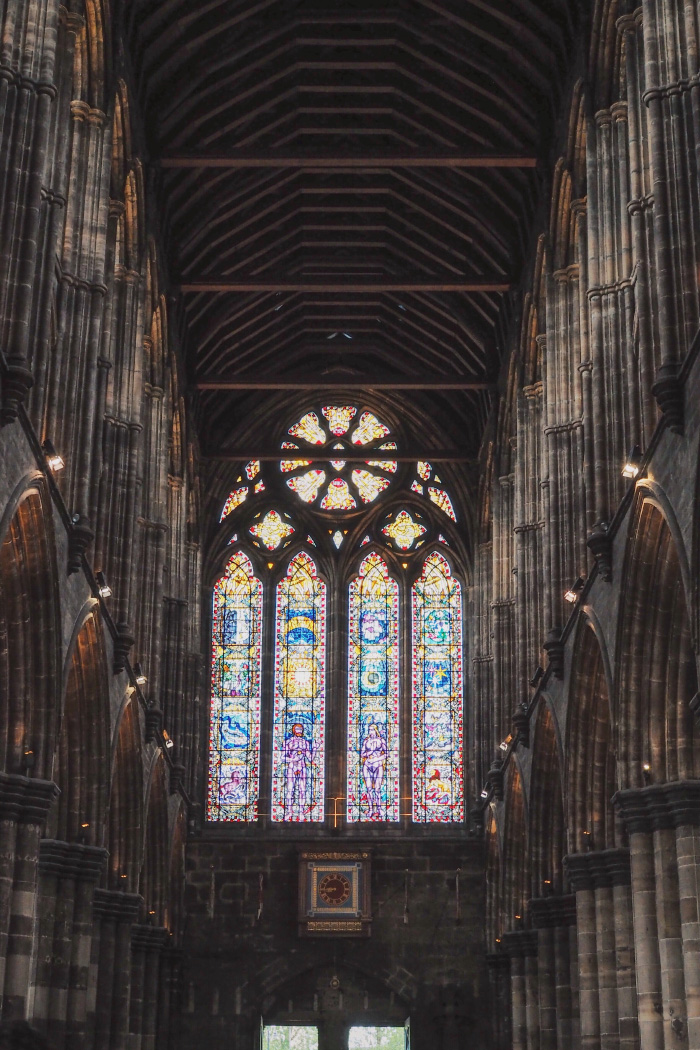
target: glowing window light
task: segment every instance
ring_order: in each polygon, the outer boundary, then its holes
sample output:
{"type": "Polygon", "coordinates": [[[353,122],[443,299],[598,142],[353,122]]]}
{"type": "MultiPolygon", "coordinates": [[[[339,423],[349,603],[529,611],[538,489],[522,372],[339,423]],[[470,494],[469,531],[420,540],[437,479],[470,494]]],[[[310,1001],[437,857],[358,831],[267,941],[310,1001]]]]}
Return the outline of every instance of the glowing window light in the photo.
{"type": "MultiPolygon", "coordinates": [[[[331,460],[330,465],[337,471],[341,471],[346,465],[346,460],[331,460]]],[[[334,449],[339,450],[343,450],[344,446],[340,443],[338,443],[333,446],[334,449]]]]}
{"type": "Polygon", "coordinates": [[[281,473],[288,473],[311,465],[312,461],[308,460],[284,460],[279,463],[281,473]]]}
{"type": "Polygon", "coordinates": [[[224,574],[214,587],[212,632],[210,750],[207,808],[207,819],[213,821],[253,821],[258,816],[261,678],[261,624],[263,589],[262,582],[255,577],[252,564],[245,554],[238,552],[229,560],[224,574]]]}
{"type": "Polygon", "coordinates": [[[291,560],[286,577],[277,585],[275,643],[275,668],[272,769],[272,820],[299,822],[322,821],[324,816],[325,718],[325,649],[326,585],[318,576],[315,562],[303,550],[291,560]]]}
{"type": "Polygon", "coordinates": [[[254,489],[254,494],[258,494],[261,492],[265,491],[265,485],[262,479],[255,484],[254,489]]]}
{"type": "Polygon", "coordinates": [[[326,478],[326,474],[323,470],[317,469],[308,472],[298,477],[289,478],[286,483],[291,490],[295,492],[304,502],[311,503],[316,499],[320,488],[323,484],[326,478]]]}
{"type": "MultiPolygon", "coordinates": [[[[370,460],[372,461],[367,461],[368,465],[381,469],[386,472],[392,473],[396,473],[398,466],[397,461],[387,460],[370,460]]],[[[397,450],[397,443],[392,441],[379,446],[379,450],[397,450]]]]}
{"type": "Polygon", "coordinates": [[[449,517],[456,522],[456,517],[452,503],[448,494],[443,490],[432,487],[429,487],[428,491],[431,501],[449,517]]]}
{"type": "Polygon", "coordinates": [[[358,425],[352,435],[352,443],[358,445],[364,445],[370,442],[379,440],[390,433],[389,428],[382,424],[371,412],[364,412],[360,418],[358,425]]]}
{"type": "Polygon", "coordinates": [[[221,515],[220,522],[230,513],[245,501],[248,495],[248,487],[242,487],[231,492],[225,503],[221,515]]]}
{"type": "Polygon", "coordinates": [[[424,489],[422,485],[418,481],[414,480],[411,485],[411,490],[419,494],[424,495],[424,489]]]}
{"type": "Polygon", "coordinates": [[[427,482],[430,478],[432,471],[432,467],[430,463],[423,461],[418,461],[417,466],[417,473],[422,480],[427,482]]]}
{"type": "Polygon", "coordinates": [[[361,547],[371,542],[371,540],[369,535],[365,535],[361,541],[360,544],[361,547]]]}
{"type": "Polygon", "coordinates": [[[426,556],[421,576],[412,587],[412,692],[413,820],[422,823],[462,821],[464,816],[463,780],[463,749],[462,616],[460,583],[452,577],[448,561],[437,551],[426,556]]]}
{"type": "Polygon", "coordinates": [[[389,480],[383,477],[374,475],[362,469],[352,471],[351,477],[354,484],[357,488],[364,503],[371,503],[390,484],[389,480]]]}
{"type": "Polygon", "coordinates": [[[426,533],[427,528],[413,519],[409,512],[401,510],[392,521],[382,529],[383,535],[388,536],[401,551],[409,550],[417,539],[426,533]]]}
{"type": "Polygon", "coordinates": [[[311,444],[323,445],[326,441],[326,435],[320,424],[318,417],[315,412],[308,412],[295,424],[287,432],[293,437],[297,437],[302,438],[311,444]]]}
{"type": "Polygon", "coordinates": [[[346,433],[352,420],[356,414],[357,410],[351,406],[323,406],[322,413],[326,419],[331,433],[336,436],[340,436],[346,433]]]}
{"type": "Polygon", "coordinates": [[[389,576],[385,560],[378,553],[370,553],[361,564],[358,576],[349,586],[348,744],[347,791],[347,817],[349,822],[399,820],[399,636],[398,583],[389,576]]]}
{"type": "Polygon", "coordinates": [[[356,508],[357,504],[354,498],[349,491],[347,483],[342,478],[333,478],[330,483],[326,494],[321,501],[320,506],[322,510],[351,510],[356,508]]]}
{"type": "Polygon", "coordinates": [[[451,546],[450,545],[448,541],[443,534],[440,533],[438,536],[439,541],[447,546],[451,546]]]}
{"type": "Polygon", "coordinates": [[[272,551],[277,549],[281,543],[295,531],[293,527],[282,519],[276,510],[271,510],[265,516],[262,521],[251,526],[249,530],[252,535],[261,541],[268,550],[272,551]]]}
{"type": "Polygon", "coordinates": [[[336,548],[339,549],[343,542],[344,538],[344,534],[340,530],[336,530],[332,536],[332,540],[336,548]]]}
{"type": "Polygon", "coordinates": [[[261,468],[261,464],[259,460],[253,460],[246,465],[245,472],[248,479],[252,481],[260,472],[261,468]]]}

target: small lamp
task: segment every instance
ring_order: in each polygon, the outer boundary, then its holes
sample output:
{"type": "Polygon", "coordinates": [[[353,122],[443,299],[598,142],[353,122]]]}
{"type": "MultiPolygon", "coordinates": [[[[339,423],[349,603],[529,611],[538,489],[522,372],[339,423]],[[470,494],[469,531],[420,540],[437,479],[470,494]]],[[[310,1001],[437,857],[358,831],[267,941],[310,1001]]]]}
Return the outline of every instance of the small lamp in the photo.
{"type": "Polygon", "coordinates": [[[639,473],[642,457],[639,445],[635,445],[630,451],[622,468],[622,476],[629,479],[635,479],[639,473]]]}
{"type": "Polygon", "coordinates": [[[42,444],[42,450],[46,457],[48,467],[55,473],[61,471],[65,466],[64,460],[57,452],[53,444],[50,440],[46,439],[42,444]]]}

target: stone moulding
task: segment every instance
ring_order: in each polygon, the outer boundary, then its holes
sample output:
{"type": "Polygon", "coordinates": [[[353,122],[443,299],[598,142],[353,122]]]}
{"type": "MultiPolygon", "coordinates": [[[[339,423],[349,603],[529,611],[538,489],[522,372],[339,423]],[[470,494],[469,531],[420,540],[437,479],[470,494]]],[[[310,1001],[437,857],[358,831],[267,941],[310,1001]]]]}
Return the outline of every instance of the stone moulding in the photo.
{"type": "Polygon", "coordinates": [[[639,789],[628,789],[617,792],[613,797],[613,801],[629,834],[642,833],[688,826],[700,827],[700,780],[686,780],[649,786],[639,789]]]}

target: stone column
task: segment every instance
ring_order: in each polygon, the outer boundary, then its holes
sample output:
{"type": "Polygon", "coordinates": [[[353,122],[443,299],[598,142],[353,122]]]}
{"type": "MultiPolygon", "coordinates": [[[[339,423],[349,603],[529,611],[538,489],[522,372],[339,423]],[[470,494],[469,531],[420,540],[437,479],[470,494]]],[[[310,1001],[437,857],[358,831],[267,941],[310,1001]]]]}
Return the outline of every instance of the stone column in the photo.
{"type": "Polygon", "coordinates": [[[156,1038],[160,963],[160,954],[168,939],[168,932],[165,928],[139,924],[132,927],[131,934],[132,958],[129,1038],[129,1050],[154,1050],[156,1038]]]}
{"type": "Polygon", "coordinates": [[[182,952],[168,945],[161,953],[159,974],[156,1031],[155,1045],[157,1050],[171,1050],[173,1043],[173,1034],[176,1030],[176,1015],[182,1004],[181,986],[182,952]]]}
{"type": "Polygon", "coordinates": [[[635,941],[639,972],[640,1022],[644,998],[644,1021],[641,1050],[675,1050],[686,1045],[692,1050],[700,1049],[700,983],[699,932],[700,884],[698,876],[698,860],[700,856],[700,780],[686,780],[618,792],[614,800],[629,835],[632,846],[635,941]]]}
{"type": "Polygon", "coordinates": [[[540,1050],[570,1050],[574,1046],[573,999],[571,983],[570,950],[570,929],[576,924],[576,901],[574,895],[532,899],[529,903],[529,912],[533,925],[538,931],[538,954],[540,1029],[540,1050]]]}
{"type": "Polygon", "coordinates": [[[589,853],[570,855],[565,861],[571,883],[577,891],[577,908],[580,902],[578,931],[581,984],[581,1005],[582,1045],[596,1046],[595,1019],[587,1016],[588,1007],[584,1004],[584,975],[586,979],[586,998],[590,1004],[595,1000],[598,1012],[597,1023],[600,1050],[615,1050],[623,1046],[630,1050],[639,1046],[638,1027],[632,992],[635,985],[635,972],[630,949],[632,938],[629,903],[630,893],[630,857],[627,849],[613,849],[589,853]],[[588,956],[580,951],[582,942],[588,950],[588,956]],[[582,930],[582,911],[587,928],[582,930]]]}
{"type": "Polygon", "coordinates": [[[58,794],[58,788],[52,782],[30,778],[17,774],[0,773],[0,987],[2,991],[2,1018],[25,1018],[30,984],[37,897],[39,846],[42,831],[51,804],[58,794]]]}
{"type": "Polygon", "coordinates": [[[498,952],[487,955],[486,959],[489,970],[492,1006],[491,1013],[493,1021],[493,1040],[494,1050],[507,1050],[510,1046],[510,1037],[509,1026],[507,1022],[511,1012],[510,995],[510,962],[508,956],[503,952],[498,952]]]}
{"type": "Polygon", "coordinates": [[[40,844],[39,869],[40,877],[38,939],[38,957],[34,993],[33,1021],[41,1029],[50,1032],[52,1046],[59,1050],[66,1044],[72,1048],[83,1047],[85,1039],[86,1001],[92,930],[91,914],[94,890],[107,856],[106,850],[81,844],[45,839],[40,844]]]}
{"type": "Polygon", "coordinates": [[[574,854],[563,858],[570,883],[575,892],[577,920],[577,931],[580,1019],[580,1038],[582,1050],[600,1050],[600,1019],[598,991],[597,931],[595,898],[593,880],[586,861],[587,854],[574,854]]]}
{"type": "Polygon", "coordinates": [[[129,1021],[129,1001],[131,977],[131,929],[138,916],[142,901],[140,895],[97,889],[95,893],[93,913],[99,924],[99,949],[97,955],[95,1014],[95,1050],[127,1050],[129,1021]]]}
{"type": "Polygon", "coordinates": [[[511,987],[511,1012],[512,1046],[513,1050],[536,1050],[539,1021],[539,1011],[537,999],[537,964],[538,942],[536,930],[514,930],[503,934],[501,943],[503,951],[510,959],[511,987]]]}

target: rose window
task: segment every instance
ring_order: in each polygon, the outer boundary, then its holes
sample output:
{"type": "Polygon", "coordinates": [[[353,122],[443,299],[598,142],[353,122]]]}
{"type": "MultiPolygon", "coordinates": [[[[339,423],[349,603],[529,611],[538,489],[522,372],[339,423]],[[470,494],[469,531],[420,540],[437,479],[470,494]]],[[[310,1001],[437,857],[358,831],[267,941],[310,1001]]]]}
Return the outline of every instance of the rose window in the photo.
{"type": "Polygon", "coordinates": [[[321,407],[320,412],[309,411],[288,429],[289,439],[282,442],[282,450],[301,454],[297,457],[280,460],[280,471],[286,475],[286,484],[301,500],[324,511],[353,511],[372,502],[389,487],[397,470],[397,462],[379,454],[397,450],[397,443],[390,439],[390,429],[369,411],[359,412],[353,405],[332,405],[321,407]],[[366,461],[350,460],[343,453],[367,450],[368,457],[366,461]],[[315,462],[312,455],[322,452],[334,454],[332,459],[315,462]],[[313,458],[304,458],[304,452],[313,458]]]}

